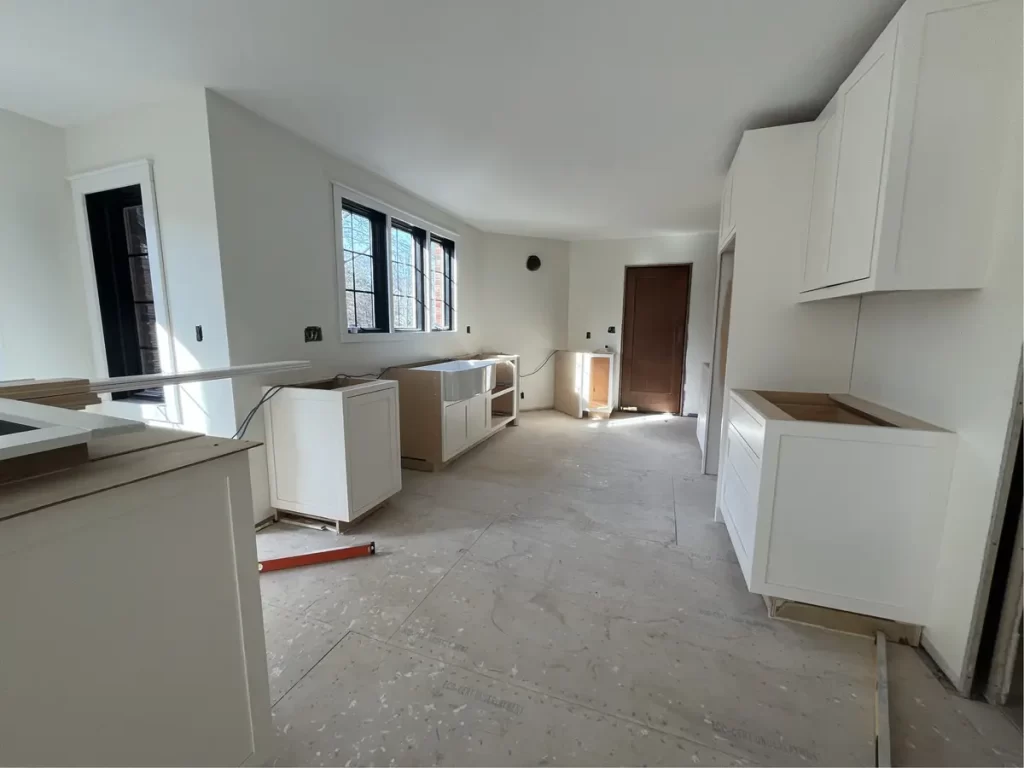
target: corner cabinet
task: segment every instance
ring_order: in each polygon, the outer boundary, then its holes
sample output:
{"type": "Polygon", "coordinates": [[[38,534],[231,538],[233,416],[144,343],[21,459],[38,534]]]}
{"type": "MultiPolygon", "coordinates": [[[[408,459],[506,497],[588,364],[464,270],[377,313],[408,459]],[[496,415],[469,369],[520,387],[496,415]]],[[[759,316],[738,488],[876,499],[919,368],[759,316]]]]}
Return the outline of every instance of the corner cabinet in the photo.
{"type": "Polygon", "coordinates": [[[1012,191],[1010,172],[1002,162],[1010,142],[1021,132],[1021,2],[1013,0],[908,0],[818,117],[812,197],[808,218],[799,301],[884,291],[981,288],[985,283],[997,216],[1010,215],[1005,201],[1012,191]]]}
{"type": "Polygon", "coordinates": [[[401,475],[398,383],[391,381],[338,378],[283,388],[268,401],[266,411],[267,457],[272,506],[277,509],[337,523],[350,523],[364,515],[401,490],[401,475]]]}

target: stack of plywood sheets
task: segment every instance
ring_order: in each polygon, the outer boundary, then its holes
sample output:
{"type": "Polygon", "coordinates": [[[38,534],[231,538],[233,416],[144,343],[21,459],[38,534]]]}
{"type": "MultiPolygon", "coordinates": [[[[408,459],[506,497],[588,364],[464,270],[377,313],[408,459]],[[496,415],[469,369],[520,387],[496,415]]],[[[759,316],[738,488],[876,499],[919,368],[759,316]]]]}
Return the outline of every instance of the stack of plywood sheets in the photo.
{"type": "Polygon", "coordinates": [[[0,381],[0,398],[32,402],[40,404],[79,410],[91,405],[100,403],[100,397],[91,391],[89,379],[76,378],[38,380],[34,379],[0,381]]]}

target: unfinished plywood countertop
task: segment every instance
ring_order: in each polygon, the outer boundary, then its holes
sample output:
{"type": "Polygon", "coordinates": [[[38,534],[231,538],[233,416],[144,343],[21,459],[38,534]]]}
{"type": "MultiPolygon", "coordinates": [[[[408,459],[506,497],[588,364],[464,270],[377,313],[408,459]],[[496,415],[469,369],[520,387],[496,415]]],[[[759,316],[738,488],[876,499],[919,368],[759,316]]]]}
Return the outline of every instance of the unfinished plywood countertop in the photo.
{"type": "Polygon", "coordinates": [[[0,485],[0,521],[73,500],[81,498],[254,448],[261,443],[206,436],[189,432],[150,427],[141,431],[95,439],[88,443],[89,462],[56,472],[0,485]]]}

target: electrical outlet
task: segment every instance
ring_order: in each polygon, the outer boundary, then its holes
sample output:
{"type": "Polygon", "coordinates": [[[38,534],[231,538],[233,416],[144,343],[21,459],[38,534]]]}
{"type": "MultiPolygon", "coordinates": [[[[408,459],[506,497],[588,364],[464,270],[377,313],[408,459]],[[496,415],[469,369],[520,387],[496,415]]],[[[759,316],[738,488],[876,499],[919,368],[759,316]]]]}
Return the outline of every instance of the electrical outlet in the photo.
{"type": "Polygon", "coordinates": [[[521,391],[520,393],[520,397],[521,399],[525,399],[525,392],[521,391]]]}
{"type": "Polygon", "coordinates": [[[466,333],[469,334],[471,333],[471,326],[467,325],[466,329],[466,333]]]}
{"type": "Polygon", "coordinates": [[[615,326],[609,326],[607,332],[610,334],[614,334],[616,331],[615,326]]]}
{"type": "Polygon", "coordinates": [[[203,336],[203,329],[201,325],[195,325],[195,337],[197,342],[202,342],[204,337],[203,336]]]}
{"type": "Polygon", "coordinates": [[[591,332],[587,331],[589,332],[586,332],[586,338],[589,339],[591,338],[591,332]]]}
{"type": "Polygon", "coordinates": [[[307,326],[304,330],[304,342],[319,342],[323,340],[322,329],[320,326],[307,326]]]}

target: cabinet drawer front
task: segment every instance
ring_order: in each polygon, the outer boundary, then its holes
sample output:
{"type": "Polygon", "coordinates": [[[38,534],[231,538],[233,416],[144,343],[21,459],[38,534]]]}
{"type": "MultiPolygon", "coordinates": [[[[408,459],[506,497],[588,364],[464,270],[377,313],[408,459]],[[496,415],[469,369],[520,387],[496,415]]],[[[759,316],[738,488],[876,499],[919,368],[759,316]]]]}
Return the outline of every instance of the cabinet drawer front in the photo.
{"type": "MultiPolygon", "coordinates": [[[[753,558],[757,513],[755,498],[750,496],[739,477],[739,472],[731,459],[732,452],[727,444],[727,452],[722,473],[723,490],[722,499],[726,514],[728,515],[737,534],[742,551],[736,553],[739,558],[749,563],[753,558]]],[[[731,433],[726,442],[735,442],[735,436],[731,433]]]]}
{"type": "Polygon", "coordinates": [[[729,423],[750,449],[755,456],[760,460],[763,450],[765,426],[759,422],[752,415],[735,397],[731,397],[729,407],[729,423]]]}
{"type": "Polygon", "coordinates": [[[734,469],[738,478],[751,499],[757,501],[760,484],[761,465],[760,460],[754,457],[741,437],[736,432],[730,425],[726,449],[727,458],[734,469]]]}

